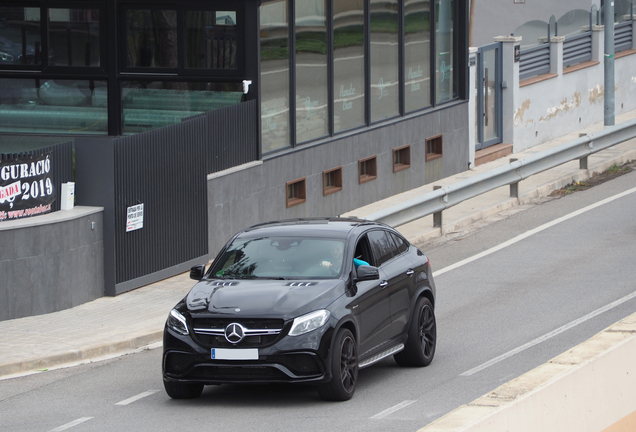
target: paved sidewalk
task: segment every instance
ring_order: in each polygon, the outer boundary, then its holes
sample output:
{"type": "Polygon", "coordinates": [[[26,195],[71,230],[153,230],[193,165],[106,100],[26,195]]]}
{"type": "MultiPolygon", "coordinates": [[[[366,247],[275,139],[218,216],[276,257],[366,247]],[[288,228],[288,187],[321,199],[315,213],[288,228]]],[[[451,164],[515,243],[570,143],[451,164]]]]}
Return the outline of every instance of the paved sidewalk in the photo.
{"type": "MultiPolygon", "coordinates": [[[[164,322],[170,310],[195,284],[185,273],[115,297],[104,297],[83,305],[55,313],[4,321],[0,321],[0,379],[68,365],[93,361],[135,351],[151,344],[158,346],[161,340],[164,322]]],[[[481,219],[516,206],[531,203],[570,183],[587,179],[591,174],[604,171],[615,163],[620,164],[636,159],[636,139],[613,147],[588,158],[589,170],[580,170],[578,161],[573,161],[522,181],[519,186],[519,199],[509,197],[508,186],[494,190],[444,211],[442,229],[433,227],[432,215],[398,228],[411,242],[420,244],[468,226],[481,219]]],[[[433,183],[357,209],[346,214],[362,217],[378,210],[432,190],[433,183]]],[[[603,129],[601,124],[570,134],[559,139],[510,156],[519,159],[576,138],[581,132],[590,133],[603,129]]],[[[503,158],[439,181],[433,184],[444,186],[508,163],[508,158],[503,158]]],[[[617,124],[636,117],[636,110],[616,117],[617,124]]]]}

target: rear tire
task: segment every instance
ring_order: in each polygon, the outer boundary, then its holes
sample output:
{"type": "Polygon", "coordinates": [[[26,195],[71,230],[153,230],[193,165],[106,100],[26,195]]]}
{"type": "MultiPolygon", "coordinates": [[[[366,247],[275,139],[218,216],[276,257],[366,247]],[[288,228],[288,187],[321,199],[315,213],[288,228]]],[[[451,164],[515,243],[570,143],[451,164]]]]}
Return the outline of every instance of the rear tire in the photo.
{"type": "Polygon", "coordinates": [[[345,401],[351,399],[355,391],[358,374],[358,368],[357,345],[352,333],[347,329],[342,328],[338,332],[334,344],[334,348],[330,354],[332,377],[331,381],[318,387],[319,396],[324,400],[331,401],[345,401]]]}
{"type": "Polygon", "coordinates": [[[421,367],[428,366],[432,361],[434,356],[436,344],[436,322],[433,307],[429,299],[422,297],[417,301],[410,324],[407,341],[404,350],[394,355],[395,360],[400,366],[421,367]]]}
{"type": "Polygon", "coordinates": [[[199,397],[202,392],[204,385],[202,384],[196,384],[184,383],[169,381],[164,381],[164,387],[166,392],[171,398],[176,399],[193,399],[199,397]]]}

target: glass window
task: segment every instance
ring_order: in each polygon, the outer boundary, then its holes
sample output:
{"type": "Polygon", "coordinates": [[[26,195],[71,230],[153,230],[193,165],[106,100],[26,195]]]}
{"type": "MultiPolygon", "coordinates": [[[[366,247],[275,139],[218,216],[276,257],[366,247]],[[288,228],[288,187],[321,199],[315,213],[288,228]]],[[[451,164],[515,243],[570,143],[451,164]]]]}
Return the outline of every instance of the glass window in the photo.
{"type": "Polygon", "coordinates": [[[0,7],[0,66],[37,65],[41,64],[40,8],[10,7],[0,7]]]}
{"type": "Polygon", "coordinates": [[[96,67],[100,66],[99,14],[99,9],[57,9],[53,8],[48,11],[49,16],[48,41],[48,59],[49,65],[66,66],[91,66],[96,67]]]}
{"type": "Polygon", "coordinates": [[[148,82],[142,81],[122,82],[122,129],[125,134],[131,134],[179,123],[185,118],[223,107],[240,103],[243,95],[241,83],[170,82],[158,81],[148,82]]]}
{"type": "Polygon", "coordinates": [[[398,7],[398,0],[370,0],[370,33],[371,87],[371,121],[378,121],[399,115],[399,72],[398,68],[399,60],[398,30],[399,26],[398,7]]]}
{"type": "Polygon", "coordinates": [[[261,86],[261,118],[262,152],[265,153],[291,146],[289,116],[289,62],[290,58],[288,32],[289,27],[288,16],[288,0],[280,0],[274,2],[263,4],[260,9],[261,86]]]}
{"type": "Polygon", "coordinates": [[[264,237],[260,238],[237,238],[224,252],[208,273],[214,277],[234,279],[272,278],[277,279],[336,278],[344,264],[343,258],[344,241],[336,239],[322,239],[295,237],[264,237]]]}
{"type": "Polygon", "coordinates": [[[126,67],[169,68],[177,68],[178,59],[177,28],[177,10],[126,10],[126,67]]]}
{"type": "Polygon", "coordinates": [[[403,253],[407,251],[408,249],[408,245],[404,239],[403,239],[399,236],[393,233],[388,233],[391,238],[392,238],[394,242],[396,247],[394,250],[394,255],[398,255],[403,253]]]}
{"type": "Polygon", "coordinates": [[[326,4],[326,0],[295,0],[295,13],[296,75],[296,134],[297,142],[300,143],[323,137],[328,134],[328,108],[327,61],[326,4]]]}
{"type": "Polygon", "coordinates": [[[99,134],[106,134],[108,129],[107,102],[107,89],[105,81],[80,80],[8,79],[0,79],[0,132],[19,132],[99,134]]]}
{"type": "Polygon", "coordinates": [[[436,100],[438,103],[450,100],[456,96],[455,80],[453,68],[453,20],[454,0],[435,0],[436,22],[435,21],[436,42],[436,100]]]}
{"type": "Polygon", "coordinates": [[[381,266],[385,262],[393,258],[393,254],[392,249],[395,247],[391,239],[388,237],[386,232],[382,230],[375,231],[371,231],[368,235],[369,240],[375,257],[377,266],[381,266]]]}
{"type": "Polygon", "coordinates": [[[405,112],[411,112],[431,105],[430,94],[430,34],[430,2],[426,0],[405,0],[405,71],[405,112]]]}
{"type": "Polygon", "coordinates": [[[185,11],[185,34],[186,68],[231,69],[236,69],[237,43],[236,11],[185,11]]]}
{"type": "Polygon", "coordinates": [[[334,1],[334,25],[334,129],[336,133],[364,125],[365,121],[365,58],[364,1],[360,0],[334,1]]]}

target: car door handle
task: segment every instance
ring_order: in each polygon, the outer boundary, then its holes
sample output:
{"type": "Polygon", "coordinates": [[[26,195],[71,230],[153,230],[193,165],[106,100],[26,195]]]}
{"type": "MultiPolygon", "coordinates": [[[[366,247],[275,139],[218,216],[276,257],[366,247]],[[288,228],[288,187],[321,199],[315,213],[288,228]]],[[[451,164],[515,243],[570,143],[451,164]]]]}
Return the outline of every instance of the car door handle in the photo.
{"type": "Polygon", "coordinates": [[[380,283],[380,287],[384,288],[385,287],[389,284],[388,283],[385,279],[385,281],[383,281],[380,283]]]}
{"type": "Polygon", "coordinates": [[[409,269],[406,273],[406,275],[411,276],[414,274],[414,270],[413,269],[409,269]]]}

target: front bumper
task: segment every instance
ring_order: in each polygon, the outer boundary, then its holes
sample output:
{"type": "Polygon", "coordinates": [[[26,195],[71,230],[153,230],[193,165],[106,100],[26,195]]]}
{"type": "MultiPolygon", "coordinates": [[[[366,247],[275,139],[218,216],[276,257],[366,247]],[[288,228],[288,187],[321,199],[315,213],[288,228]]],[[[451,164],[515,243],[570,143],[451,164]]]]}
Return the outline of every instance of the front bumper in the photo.
{"type": "Polygon", "coordinates": [[[162,365],[164,381],[173,381],[210,384],[237,383],[269,383],[273,382],[302,383],[321,383],[330,380],[330,367],[327,363],[329,348],[333,331],[328,325],[304,335],[291,337],[284,336],[272,346],[258,349],[259,353],[258,360],[212,360],[210,348],[200,346],[189,336],[180,335],[166,327],[164,331],[164,348],[162,365]]]}

